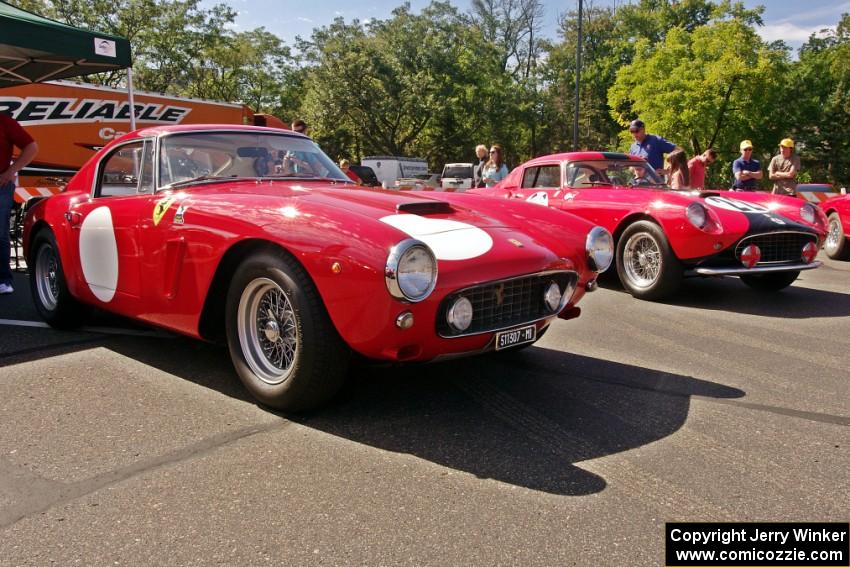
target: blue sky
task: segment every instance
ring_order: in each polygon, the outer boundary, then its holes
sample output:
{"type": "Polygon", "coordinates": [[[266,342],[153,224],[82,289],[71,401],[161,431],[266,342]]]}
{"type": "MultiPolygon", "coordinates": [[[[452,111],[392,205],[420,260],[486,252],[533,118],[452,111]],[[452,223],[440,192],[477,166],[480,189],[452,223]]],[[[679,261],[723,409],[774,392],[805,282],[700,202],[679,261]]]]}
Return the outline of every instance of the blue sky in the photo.
{"type": "MultiPolygon", "coordinates": [[[[368,0],[357,2],[338,0],[295,1],[291,0],[202,0],[202,4],[207,7],[222,2],[231,6],[238,12],[237,29],[249,29],[264,27],[279,36],[287,43],[291,43],[297,34],[309,38],[312,28],[329,24],[338,15],[349,21],[353,19],[388,18],[393,8],[401,4],[403,0],[368,0]]],[[[826,27],[835,27],[842,13],[850,13],[850,1],[840,0],[810,0],[803,2],[796,0],[744,0],[744,4],[749,7],[764,5],[766,9],[764,16],[765,26],[758,31],[767,40],[782,39],[796,49],[814,32],[826,27]]],[[[544,33],[553,38],[556,34],[558,14],[577,7],[577,0],[558,1],[544,1],[546,11],[544,33]]],[[[429,0],[411,0],[411,6],[416,12],[428,4],[429,0]]],[[[463,11],[468,11],[470,4],[469,0],[451,0],[463,11]]],[[[593,2],[597,5],[610,5],[618,0],[585,0],[585,5],[593,2]]]]}

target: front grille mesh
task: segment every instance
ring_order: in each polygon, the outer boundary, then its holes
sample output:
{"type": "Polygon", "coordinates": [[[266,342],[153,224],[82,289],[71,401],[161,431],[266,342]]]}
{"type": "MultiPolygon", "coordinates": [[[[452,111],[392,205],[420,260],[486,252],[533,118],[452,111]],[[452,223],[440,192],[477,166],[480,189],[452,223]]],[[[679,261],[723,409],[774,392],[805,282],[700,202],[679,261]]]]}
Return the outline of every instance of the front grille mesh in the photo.
{"type": "Polygon", "coordinates": [[[532,322],[553,314],[546,305],[544,299],[544,292],[552,282],[557,283],[562,293],[569,287],[574,287],[578,276],[573,272],[564,271],[532,275],[487,283],[455,292],[446,297],[441,304],[438,314],[437,331],[440,336],[448,337],[493,331],[532,322]],[[462,332],[451,327],[446,320],[447,312],[456,299],[463,295],[471,302],[473,309],[473,318],[470,327],[462,332]]]}
{"type": "Polygon", "coordinates": [[[744,248],[751,244],[757,245],[761,252],[761,259],[757,264],[793,262],[801,261],[802,250],[805,245],[810,242],[816,243],[817,238],[813,234],[797,232],[776,232],[746,237],[739,242],[735,250],[735,256],[739,261],[744,248]]]}

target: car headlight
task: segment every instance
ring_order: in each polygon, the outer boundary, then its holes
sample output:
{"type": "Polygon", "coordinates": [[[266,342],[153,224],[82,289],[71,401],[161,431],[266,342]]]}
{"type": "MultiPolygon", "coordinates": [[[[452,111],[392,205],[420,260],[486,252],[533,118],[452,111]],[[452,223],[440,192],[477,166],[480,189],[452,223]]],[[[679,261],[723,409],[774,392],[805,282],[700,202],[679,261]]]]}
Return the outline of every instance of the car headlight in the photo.
{"type": "Polygon", "coordinates": [[[423,242],[413,239],[407,239],[394,246],[388,257],[385,270],[385,280],[389,293],[397,299],[412,302],[418,302],[427,298],[431,293],[436,285],[437,273],[437,261],[431,249],[423,242]]]}
{"type": "Polygon", "coordinates": [[[686,216],[693,226],[699,229],[704,229],[706,225],[708,218],[707,212],[705,207],[699,203],[694,202],[689,204],[686,210],[686,216]]]}
{"type": "Polygon", "coordinates": [[[806,203],[800,209],[800,214],[803,219],[807,222],[811,224],[816,224],[817,214],[813,205],[806,203]]]}
{"type": "Polygon", "coordinates": [[[588,233],[586,241],[586,250],[591,270],[598,272],[604,272],[610,265],[613,259],[614,252],[613,239],[610,233],[602,227],[596,226],[588,233]]]}
{"type": "Polygon", "coordinates": [[[454,301],[448,310],[446,315],[447,321],[453,328],[461,332],[467,330],[472,322],[473,314],[473,306],[468,298],[461,296],[454,301]]]}

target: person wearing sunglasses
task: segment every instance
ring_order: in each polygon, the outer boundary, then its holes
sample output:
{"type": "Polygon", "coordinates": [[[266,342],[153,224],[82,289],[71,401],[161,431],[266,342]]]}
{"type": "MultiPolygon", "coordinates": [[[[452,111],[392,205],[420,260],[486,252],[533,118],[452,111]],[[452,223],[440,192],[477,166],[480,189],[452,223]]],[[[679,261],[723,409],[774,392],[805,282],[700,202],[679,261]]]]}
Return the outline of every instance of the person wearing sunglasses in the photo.
{"type": "Polygon", "coordinates": [[[484,182],[487,187],[492,187],[507,176],[509,172],[507,167],[503,160],[503,148],[498,144],[493,144],[490,149],[489,154],[490,159],[484,167],[482,173],[482,177],[484,182]]]}
{"type": "Polygon", "coordinates": [[[732,168],[735,180],[732,189],[736,191],[758,191],[758,182],[762,179],[763,174],[759,160],[753,159],[753,146],[751,140],[743,140],[740,144],[741,157],[737,159],[733,163],[732,168]]]}

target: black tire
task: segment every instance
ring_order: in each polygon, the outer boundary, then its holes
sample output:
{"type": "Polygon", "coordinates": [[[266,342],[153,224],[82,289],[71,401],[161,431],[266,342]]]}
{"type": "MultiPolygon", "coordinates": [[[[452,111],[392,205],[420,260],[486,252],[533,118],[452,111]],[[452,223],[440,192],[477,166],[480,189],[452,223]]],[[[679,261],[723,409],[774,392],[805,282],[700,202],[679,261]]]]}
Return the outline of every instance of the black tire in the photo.
{"type": "Polygon", "coordinates": [[[828,231],[826,240],[824,244],[824,250],[829,258],[837,260],[846,260],[850,259],[850,243],[848,243],[847,235],[843,229],[842,223],[837,212],[832,212],[828,217],[828,231]]]}
{"type": "Polygon", "coordinates": [[[659,226],[649,221],[638,221],[625,228],[617,244],[616,268],[619,278],[624,288],[635,298],[652,301],[659,300],[675,292],[681,284],[683,273],[683,266],[671,249],[668,240],[659,226]]]}
{"type": "Polygon", "coordinates": [[[38,232],[34,237],[28,264],[30,276],[29,280],[31,292],[35,306],[40,316],[53,328],[67,329],[77,327],[81,325],[91,310],[89,306],[82,304],[71,295],[68,289],[55,237],[50,230],[45,229],[38,232]]]}
{"type": "Polygon", "coordinates": [[[799,275],[800,271],[789,271],[787,272],[778,272],[762,274],[744,275],[740,276],[741,281],[755,290],[767,292],[777,292],[789,286],[796,280],[799,275]]]}
{"type": "Polygon", "coordinates": [[[264,405],[290,412],[297,412],[312,409],[327,401],[341,388],[346,376],[350,351],[337,333],[309,276],[297,262],[283,251],[268,251],[249,256],[237,269],[227,294],[225,323],[228,347],[237,374],[250,393],[264,405]]]}

